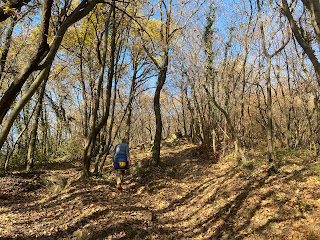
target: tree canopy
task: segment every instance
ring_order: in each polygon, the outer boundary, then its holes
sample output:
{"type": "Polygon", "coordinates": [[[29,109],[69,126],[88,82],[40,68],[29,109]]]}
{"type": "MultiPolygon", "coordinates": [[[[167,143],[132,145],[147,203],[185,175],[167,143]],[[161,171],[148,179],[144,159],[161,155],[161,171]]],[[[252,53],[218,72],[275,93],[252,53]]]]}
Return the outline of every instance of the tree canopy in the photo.
{"type": "Polygon", "coordinates": [[[150,140],[153,144],[153,158],[155,165],[160,163],[161,141],[176,132],[206,146],[210,152],[223,154],[231,148],[241,163],[246,157],[246,151],[262,141],[267,143],[268,161],[273,164],[275,145],[290,148],[309,147],[318,155],[320,140],[319,135],[320,123],[318,58],[319,52],[318,1],[277,1],[271,2],[249,0],[243,1],[184,1],[180,0],[142,1],[97,1],[46,0],[42,1],[8,1],[2,3],[0,14],[1,23],[0,108],[0,160],[2,169],[7,171],[9,167],[28,165],[30,171],[37,159],[51,159],[67,152],[82,160],[84,176],[91,176],[91,160],[95,157],[95,172],[102,171],[104,163],[103,158],[121,138],[127,137],[133,147],[150,140]]]}

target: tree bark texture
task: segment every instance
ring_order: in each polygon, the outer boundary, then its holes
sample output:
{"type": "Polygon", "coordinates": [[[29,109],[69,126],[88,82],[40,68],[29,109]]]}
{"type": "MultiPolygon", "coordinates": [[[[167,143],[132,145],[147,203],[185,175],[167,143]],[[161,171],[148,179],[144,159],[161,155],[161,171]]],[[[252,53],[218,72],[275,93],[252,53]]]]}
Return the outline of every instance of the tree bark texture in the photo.
{"type": "MultiPolygon", "coordinates": [[[[282,0],[282,12],[287,18],[290,24],[291,29],[297,41],[307,55],[310,60],[311,61],[314,68],[317,76],[318,84],[320,87],[320,64],[311,45],[307,36],[303,36],[301,30],[294,19],[288,5],[287,0],[282,0]]],[[[320,22],[319,7],[319,1],[308,0],[303,0],[304,5],[309,9],[312,17],[312,21],[316,34],[318,41],[320,40],[319,29],[320,22]]]]}
{"type": "MultiPolygon", "coordinates": [[[[101,120],[96,126],[95,121],[91,121],[92,126],[88,135],[84,149],[82,158],[83,170],[83,177],[88,177],[91,175],[90,170],[90,162],[95,141],[96,137],[99,132],[103,127],[107,121],[109,117],[110,111],[111,93],[112,87],[112,82],[114,77],[115,67],[115,63],[116,41],[116,35],[117,31],[116,26],[116,21],[115,14],[116,16],[115,6],[115,2],[114,0],[110,11],[112,15],[113,26],[112,31],[110,51],[110,64],[109,68],[108,73],[107,87],[105,108],[106,108],[104,115],[101,120]]],[[[103,80],[104,71],[105,63],[104,63],[100,71],[100,77],[99,81],[103,80]]],[[[105,32],[106,36],[105,44],[105,53],[108,43],[108,32],[105,32]]],[[[97,119],[96,116],[92,119],[97,119]]],[[[101,86],[102,82],[98,84],[101,86]]],[[[97,103],[95,107],[99,106],[97,103]]],[[[98,110],[96,108],[95,112],[98,110]]]]}
{"type": "Polygon", "coordinates": [[[132,106],[134,100],[136,88],[137,72],[137,64],[134,64],[134,70],[132,78],[130,91],[128,105],[128,110],[126,122],[125,133],[125,137],[127,140],[129,144],[130,141],[130,136],[131,124],[132,106]]]}
{"type": "MultiPolygon", "coordinates": [[[[71,25],[85,16],[93,9],[98,2],[98,0],[93,0],[89,2],[85,1],[81,2],[77,8],[73,11],[61,25],[53,41],[50,46],[45,62],[42,65],[43,68],[26,93],[21,98],[13,109],[3,125],[2,132],[0,132],[0,149],[1,149],[14,121],[23,107],[30,99],[39,87],[48,74],[49,74],[51,65],[59,48],[65,33],[71,25]]],[[[53,0],[47,0],[44,5],[44,13],[42,19],[41,29],[40,46],[37,53],[25,68],[23,68],[0,101],[0,125],[4,117],[10,108],[18,93],[29,76],[36,68],[38,64],[43,58],[43,56],[38,56],[42,51],[41,44],[47,46],[47,34],[48,30],[52,4],[53,0]]]]}
{"type": "Polygon", "coordinates": [[[43,81],[43,85],[40,91],[38,98],[38,102],[37,102],[35,111],[34,120],[31,133],[30,135],[30,139],[28,148],[27,159],[27,163],[26,170],[27,172],[32,171],[33,171],[34,163],[34,153],[36,145],[37,134],[38,130],[39,120],[42,109],[42,104],[45,90],[47,81],[48,79],[48,75],[47,78],[43,81]]]}
{"type": "Polygon", "coordinates": [[[160,104],[160,94],[165,82],[166,78],[167,71],[168,65],[168,52],[165,52],[166,56],[165,57],[164,63],[162,67],[159,72],[157,83],[157,85],[154,97],[154,108],[156,123],[156,131],[154,139],[154,145],[152,151],[152,155],[154,163],[158,164],[160,161],[160,150],[161,148],[162,130],[161,107],[160,104]]]}
{"type": "Polygon", "coordinates": [[[16,18],[12,18],[10,24],[10,25],[6,34],[5,42],[4,45],[3,50],[1,54],[0,63],[0,88],[2,88],[1,84],[1,80],[3,75],[6,64],[7,58],[11,44],[12,36],[14,28],[17,22],[16,18]]]}
{"type": "Polygon", "coordinates": [[[4,6],[6,6],[10,9],[17,9],[13,11],[19,10],[24,6],[28,4],[31,0],[10,0],[12,1],[7,1],[5,5],[4,3],[1,7],[0,5],[0,22],[2,22],[9,18],[11,15],[10,13],[5,10],[4,6]]]}
{"type": "Polygon", "coordinates": [[[32,72],[34,71],[45,55],[45,53],[49,51],[49,46],[47,42],[49,26],[49,21],[51,17],[51,11],[53,3],[53,0],[46,0],[43,5],[43,10],[42,18],[40,26],[40,31],[38,43],[38,47],[35,53],[25,65],[25,66],[16,77],[13,82],[4,94],[0,101],[0,124],[2,123],[3,119],[9,110],[11,106],[16,98],[19,92],[21,91],[22,87],[32,72]]]}

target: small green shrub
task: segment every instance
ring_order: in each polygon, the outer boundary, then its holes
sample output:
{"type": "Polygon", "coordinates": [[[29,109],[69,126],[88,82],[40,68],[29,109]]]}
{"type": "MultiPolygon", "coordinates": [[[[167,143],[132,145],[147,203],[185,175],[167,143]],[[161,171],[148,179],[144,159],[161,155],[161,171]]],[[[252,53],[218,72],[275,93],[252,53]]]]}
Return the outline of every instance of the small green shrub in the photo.
{"type": "Polygon", "coordinates": [[[82,156],[83,146],[83,141],[80,139],[72,139],[68,141],[63,143],[58,147],[57,151],[52,154],[51,159],[62,158],[60,157],[70,156],[72,159],[79,158],[82,156]]]}

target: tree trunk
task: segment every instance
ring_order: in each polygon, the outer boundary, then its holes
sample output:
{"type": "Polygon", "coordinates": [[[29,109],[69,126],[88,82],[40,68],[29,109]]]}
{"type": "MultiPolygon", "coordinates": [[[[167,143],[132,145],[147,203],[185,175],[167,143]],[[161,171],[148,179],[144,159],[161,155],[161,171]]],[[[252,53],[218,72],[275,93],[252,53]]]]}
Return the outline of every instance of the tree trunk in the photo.
{"type": "Polygon", "coordinates": [[[185,108],[185,99],[183,87],[181,84],[181,94],[180,92],[181,96],[182,114],[183,126],[184,132],[184,136],[187,136],[188,134],[186,119],[187,118],[185,108]]]}
{"type": "Polygon", "coordinates": [[[129,97],[128,107],[128,111],[126,123],[125,132],[125,137],[127,140],[129,145],[130,140],[130,136],[131,122],[132,110],[132,106],[135,94],[136,88],[136,82],[137,72],[136,63],[134,66],[134,71],[132,79],[130,92],[129,97]]]}
{"type": "MultiPolygon", "coordinates": [[[[306,38],[302,35],[301,29],[297,26],[297,24],[292,15],[288,5],[287,0],[282,0],[281,3],[281,9],[283,13],[287,18],[290,24],[290,26],[295,37],[299,44],[307,55],[311,62],[313,66],[317,76],[317,80],[319,87],[320,85],[320,64],[310,43],[308,43],[308,39],[304,39],[306,38]]],[[[316,30],[317,39],[320,39],[319,32],[319,27],[320,21],[317,10],[319,10],[319,2],[315,4],[316,1],[311,0],[309,1],[303,0],[304,5],[310,10],[311,10],[310,2],[313,2],[312,6],[314,7],[314,11],[311,11],[310,13],[312,17],[312,22],[314,26],[315,32],[316,30]],[[315,22],[317,18],[319,22],[315,22]],[[318,16],[318,18],[315,17],[318,16]]]]}
{"type": "MultiPolygon", "coordinates": [[[[29,122],[30,122],[33,115],[35,111],[35,109],[33,109],[33,111],[25,124],[24,129],[20,131],[19,135],[18,136],[14,142],[10,151],[7,155],[6,153],[6,159],[4,165],[4,171],[6,174],[8,166],[9,162],[10,159],[14,152],[15,148],[15,147],[20,140],[24,133],[28,128],[29,126],[29,122]]],[[[9,149],[8,150],[9,152],[9,149]]]]}
{"type": "Polygon", "coordinates": [[[42,83],[43,85],[40,91],[38,98],[38,103],[36,104],[36,108],[35,112],[34,121],[32,128],[32,130],[30,136],[30,140],[28,148],[27,158],[27,162],[26,171],[29,172],[33,171],[34,163],[34,152],[36,144],[36,142],[38,127],[39,120],[42,109],[42,104],[45,90],[48,77],[42,83]]]}
{"type": "Polygon", "coordinates": [[[10,14],[9,14],[4,11],[5,7],[4,6],[8,7],[10,9],[14,9],[19,10],[24,6],[28,4],[31,0],[17,0],[13,1],[5,1],[5,4],[0,7],[0,22],[2,22],[9,18],[10,16],[10,14]]]}
{"type": "MultiPolygon", "coordinates": [[[[266,81],[267,93],[266,111],[267,113],[267,125],[266,129],[267,133],[267,145],[268,143],[267,152],[267,156],[270,163],[272,163],[274,159],[273,138],[272,113],[272,88],[270,75],[271,67],[271,62],[272,58],[282,51],[288,43],[290,39],[290,35],[288,33],[288,39],[284,42],[280,48],[274,51],[274,53],[270,54],[267,49],[264,28],[263,23],[261,17],[261,7],[260,2],[261,1],[257,0],[258,14],[258,19],[260,24],[260,28],[262,44],[263,53],[267,59],[266,81]]],[[[273,172],[275,171],[274,165],[271,165],[270,171],[273,172]]]]}
{"type": "Polygon", "coordinates": [[[50,132],[48,129],[48,116],[46,106],[45,104],[42,108],[43,109],[41,118],[42,118],[41,124],[42,132],[42,141],[41,139],[42,145],[42,153],[46,156],[50,153],[51,149],[50,146],[50,132]]]}
{"type": "Polygon", "coordinates": [[[273,132],[272,115],[272,90],[270,74],[271,66],[271,57],[267,57],[267,66],[266,75],[267,95],[267,107],[266,105],[267,113],[267,142],[268,146],[267,149],[268,159],[270,163],[273,162],[274,158],[273,136],[273,132]]]}
{"type": "Polygon", "coordinates": [[[7,137],[12,126],[14,121],[23,107],[30,99],[36,91],[41,84],[43,80],[47,78],[49,74],[50,70],[51,64],[44,69],[43,69],[36,79],[32,84],[28,90],[21,98],[15,106],[10,113],[10,114],[6,120],[3,125],[2,131],[0,133],[0,149],[1,149],[7,137]]]}
{"type": "Polygon", "coordinates": [[[83,50],[81,47],[80,56],[80,81],[79,79],[82,89],[82,96],[84,103],[84,108],[83,125],[83,134],[86,138],[88,134],[88,101],[86,92],[86,88],[84,80],[83,67],[83,50]]]}
{"type": "MultiPolygon", "coordinates": [[[[182,94],[187,103],[187,109],[189,110],[190,114],[190,137],[192,142],[195,143],[196,141],[196,134],[197,136],[195,125],[195,113],[194,108],[193,108],[190,100],[188,96],[188,91],[187,86],[184,82],[184,85],[182,85],[182,94]]],[[[187,79],[187,83],[188,82],[192,81],[190,80],[188,75],[182,63],[183,76],[184,74],[187,79]]]]}
{"type": "Polygon", "coordinates": [[[15,26],[17,22],[16,18],[12,18],[10,24],[9,28],[6,35],[4,46],[1,56],[0,61],[0,88],[2,88],[1,84],[2,84],[1,80],[3,75],[6,64],[7,58],[9,51],[11,43],[12,34],[15,26]]]}
{"type": "MultiPolygon", "coordinates": [[[[106,105],[106,110],[104,115],[98,125],[95,124],[97,117],[96,113],[98,109],[100,100],[97,96],[96,100],[95,107],[92,118],[90,132],[87,136],[82,158],[83,172],[83,177],[87,178],[91,175],[90,170],[90,162],[92,154],[92,151],[94,147],[96,137],[99,132],[103,127],[108,120],[109,116],[111,97],[112,83],[114,75],[115,67],[116,38],[117,29],[116,28],[116,20],[115,1],[113,0],[113,4],[110,11],[112,15],[113,22],[112,23],[113,26],[111,39],[110,60],[110,64],[108,72],[107,90],[106,105]]],[[[105,57],[107,52],[108,34],[108,24],[106,24],[105,38],[104,61],[100,69],[100,74],[98,86],[97,93],[100,97],[101,88],[104,76],[105,66],[106,62],[105,61],[105,57]]]]}
{"type": "Polygon", "coordinates": [[[154,97],[154,108],[156,123],[156,131],[154,139],[154,143],[152,151],[153,162],[158,165],[160,161],[160,152],[161,146],[160,148],[162,136],[162,122],[161,115],[160,98],[160,94],[165,82],[168,66],[168,50],[164,53],[166,54],[165,58],[164,63],[159,72],[157,83],[157,85],[154,97]]]}
{"type": "Polygon", "coordinates": [[[25,66],[15,78],[11,85],[6,91],[0,101],[0,125],[4,118],[17,96],[20,91],[21,91],[22,87],[30,75],[36,68],[48,51],[50,46],[47,43],[48,32],[49,26],[49,21],[51,17],[51,11],[53,0],[46,0],[43,5],[43,11],[41,23],[39,37],[40,35],[38,47],[35,53],[25,65],[25,66]]]}
{"type": "MultiPolygon", "coordinates": [[[[215,21],[215,12],[212,4],[210,10],[209,16],[207,18],[207,23],[204,34],[203,38],[205,45],[205,51],[207,58],[206,66],[205,71],[206,80],[210,82],[212,90],[212,95],[205,83],[202,84],[207,94],[212,97],[212,101],[215,106],[224,116],[226,121],[225,124],[225,128],[227,125],[230,127],[232,140],[235,146],[235,155],[239,151],[242,159],[245,159],[244,152],[240,143],[239,142],[238,137],[233,124],[231,120],[230,116],[226,109],[223,109],[220,105],[216,100],[216,94],[215,90],[216,86],[215,79],[215,73],[213,68],[214,58],[212,47],[213,42],[212,37],[213,39],[213,33],[212,26],[215,21]]],[[[223,69],[225,70],[227,58],[228,50],[231,45],[232,39],[233,37],[231,29],[229,39],[226,45],[224,53],[223,65],[223,69]]],[[[226,99],[225,105],[227,108],[228,102],[226,99]]],[[[224,71],[222,72],[221,80],[223,77],[224,71]]],[[[224,135],[225,140],[226,135],[224,135]]]]}
{"type": "MultiPolygon", "coordinates": [[[[77,8],[73,11],[61,25],[51,45],[45,61],[42,65],[43,68],[26,93],[22,97],[10,113],[7,120],[3,125],[3,129],[0,133],[0,149],[1,149],[11,128],[14,121],[23,107],[30,99],[39,87],[44,79],[49,74],[51,65],[60,46],[63,37],[68,28],[74,23],[88,14],[98,2],[98,0],[93,0],[89,2],[85,1],[81,2],[77,8]]],[[[41,43],[37,53],[31,61],[23,68],[0,101],[0,125],[4,117],[10,108],[18,93],[29,76],[38,65],[38,64],[43,58],[44,53],[47,49],[47,35],[51,13],[52,0],[47,0],[44,5],[45,12],[42,18],[42,26],[40,43],[41,43]],[[46,47],[42,47],[43,44],[46,47]]]]}
{"type": "MultiPolygon", "coordinates": [[[[100,151],[101,150],[98,155],[95,162],[94,175],[98,175],[99,171],[99,167],[101,156],[106,153],[107,155],[110,151],[111,144],[113,125],[114,127],[114,123],[115,117],[114,119],[115,113],[115,108],[117,96],[117,91],[116,91],[118,83],[118,79],[116,77],[115,81],[114,86],[112,109],[111,118],[110,124],[108,130],[106,125],[106,131],[108,131],[108,140],[106,141],[104,146],[100,147],[100,151]]],[[[104,165],[104,160],[102,164],[101,163],[100,171],[102,174],[102,172],[104,165]]]]}
{"type": "Polygon", "coordinates": [[[196,137],[203,143],[204,143],[206,139],[204,133],[204,127],[205,125],[202,111],[201,110],[200,105],[197,99],[195,87],[195,85],[193,82],[189,82],[192,84],[190,84],[192,92],[192,97],[194,104],[196,118],[197,122],[196,123],[196,129],[195,127],[196,137]]]}

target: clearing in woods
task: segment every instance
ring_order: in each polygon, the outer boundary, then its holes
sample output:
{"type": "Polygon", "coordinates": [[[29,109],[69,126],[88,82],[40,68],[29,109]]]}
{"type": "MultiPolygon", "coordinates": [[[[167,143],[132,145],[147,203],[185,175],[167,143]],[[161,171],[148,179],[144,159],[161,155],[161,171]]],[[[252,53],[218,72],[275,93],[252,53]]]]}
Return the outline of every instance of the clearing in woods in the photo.
{"type": "Polygon", "coordinates": [[[109,166],[103,178],[93,177],[88,180],[80,179],[79,162],[55,163],[42,166],[41,171],[34,174],[16,173],[0,178],[0,239],[7,239],[256,239],[320,239],[320,184],[319,161],[306,151],[278,150],[277,161],[279,173],[269,176],[265,162],[265,157],[260,148],[247,152],[249,160],[237,168],[237,161],[230,157],[220,158],[218,164],[204,155],[200,146],[190,144],[182,139],[169,140],[163,144],[162,163],[156,167],[149,165],[151,152],[135,149],[131,151],[136,165],[126,177],[123,192],[116,191],[113,171],[109,166]],[[50,187],[50,178],[54,182],[61,182],[58,186],[50,187]]]}

